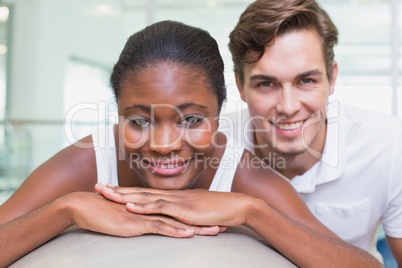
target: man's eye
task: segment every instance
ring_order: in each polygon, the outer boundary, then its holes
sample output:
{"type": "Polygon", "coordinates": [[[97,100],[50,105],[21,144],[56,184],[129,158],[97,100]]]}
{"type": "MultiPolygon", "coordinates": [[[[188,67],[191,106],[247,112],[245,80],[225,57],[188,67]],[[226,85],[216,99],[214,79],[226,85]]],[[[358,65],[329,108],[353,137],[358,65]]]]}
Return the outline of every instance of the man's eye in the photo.
{"type": "Polygon", "coordinates": [[[301,83],[304,84],[311,84],[313,81],[314,80],[309,78],[305,78],[301,80],[301,83]]]}
{"type": "Polygon", "coordinates": [[[184,117],[179,123],[181,125],[189,126],[193,125],[197,123],[203,119],[203,117],[197,116],[186,116],[188,117],[184,117]]]}
{"type": "Polygon", "coordinates": [[[260,86],[265,87],[271,87],[272,86],[272,82],[268,81],[264,81],[260,83],[260,86]]]}
{"type": "Polygon", "coordinates": [[[136,118],[129,120],[134,124],[141,127],[147,127],[151,125],[151,122],[149,120],[142,118],[136,118]]]}

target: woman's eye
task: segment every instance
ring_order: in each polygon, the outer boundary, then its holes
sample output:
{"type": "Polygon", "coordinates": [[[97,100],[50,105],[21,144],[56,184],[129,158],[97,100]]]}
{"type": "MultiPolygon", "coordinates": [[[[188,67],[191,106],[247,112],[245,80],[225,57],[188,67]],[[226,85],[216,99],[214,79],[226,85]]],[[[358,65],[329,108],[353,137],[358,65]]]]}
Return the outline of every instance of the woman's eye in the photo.
{"type": "Polygon", "coordinates": [[[147,127],[151,125],[151,122],[149,120],[142,118],[136,118],[129,120],[134,124],[141,127],[147,127]]]}
{"type": "Polygon", "coordinates": [[[181,120],[179,124],[189,126],[193,125],[197,123],[203,119],[202,117],[196,116],[190,116],[186,117],[181,120]]]}

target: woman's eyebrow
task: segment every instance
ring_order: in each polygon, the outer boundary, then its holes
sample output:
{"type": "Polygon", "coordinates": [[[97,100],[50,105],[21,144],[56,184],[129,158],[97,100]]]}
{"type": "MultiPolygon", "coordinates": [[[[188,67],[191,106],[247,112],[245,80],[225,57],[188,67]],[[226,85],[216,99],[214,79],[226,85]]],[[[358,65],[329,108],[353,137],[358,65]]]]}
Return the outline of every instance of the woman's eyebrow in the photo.
{"type": "Polygon", "coordinates": [[[183,103],[185,104],[181,104],[177,106],[178,109],[183,110],[187,108],[194,107],[194,106],[202,109],[209,109],[206,106],[194,103],[183,103]]]}
{"type": "MultiPolygon", "coordinates": [[[[206,106],[194,103],[184,103],[179,105],[176,107],[180,110],[183,110],[192,107],[196,107],[207,110],[208,108],[206,106]]],[[[137,104],[124,108],[124,112],[130,109],[134,109],[137,108],[146,112],[150,112],[152,111],[152,107],[147,105],[137,104]]]]}
{"type": "Polygon", "coordinates": [[[124,111],[124,112],[130,109],[134,109],[137,108],[142,110],[146,112],[150,112],[151,111],[151,107],[147,105],[137,104],[130,106],[125,108],[124,111]]]}

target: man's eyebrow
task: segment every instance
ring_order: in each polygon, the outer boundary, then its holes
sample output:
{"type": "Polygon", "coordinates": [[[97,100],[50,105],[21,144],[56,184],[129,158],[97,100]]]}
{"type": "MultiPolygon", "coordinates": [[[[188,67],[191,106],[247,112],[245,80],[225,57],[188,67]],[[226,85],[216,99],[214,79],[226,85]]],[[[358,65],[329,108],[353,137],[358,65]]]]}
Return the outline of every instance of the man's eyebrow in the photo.
{"type": "Polygon", "coordinates": [[[309,71],[302,73],[298,74],[295,78],[295,79],[299,79],[311,76],[322,76],[323,74],[322,72],[316,69],[314,70],[309,71]]]}
{"type": "Polygon", "coordinates": [[[250,77],[250,81],[257,80],[265,80],[276,81],[278,80],[277,77],[268,75],[255,75],[250,77]]]}
{"type": "MultiPolygon", "coordinates": [[[[194,106],[199,108],[207,110],[209,108],[207,107],[199,104],[193,103],[184,103],[179,105],[176,107],[180,110],[183,110],[190,107],[194,107],[194,106]]],[[[125,108],[124,111],[126,111],[130,109],[134,109],[136,108],[144,111],[150,113],[152,109],[152,106],[144,105],[140,104],[136,104],[125,108]]],[[[161,105],[163,105],[162,103],[161,105]]]]}

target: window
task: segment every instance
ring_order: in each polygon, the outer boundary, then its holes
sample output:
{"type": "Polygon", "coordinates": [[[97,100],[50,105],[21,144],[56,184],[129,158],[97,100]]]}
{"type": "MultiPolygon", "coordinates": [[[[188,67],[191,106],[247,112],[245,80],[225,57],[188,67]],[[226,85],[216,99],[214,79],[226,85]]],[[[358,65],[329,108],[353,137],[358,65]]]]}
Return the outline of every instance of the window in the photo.
{"type": "Polygon", "coordinates": [[[334,100],[338,99],[342,102],[354,105],[362,108],[374,110],[388,114],[398,115],[396,111],[399,110],[399,115],[401,115],[402,106],[398,109],[398,103],[394,100],[397,89],[396,85],[393,86],[393,79],[395,79],[392,74],[399,66],[393,64],[393,60],[398,60],[393,58],[393,49],[397,50],[399,48],[393,46],[392,38],[398,36],[392,35],[394,27],[398,27],[398,25],[394,25],[397,21],[397,15],[391,11],[395,9],[398,10],[397,6],[400,1],[379,0],[363,1],[337,1],[321,0],[321,4],[331,17],[338,28],[339,32],[339,43],[335,50],[335,58],[338,62],[339,70],[337,84],[334,95],[330,99],[334,100]]]}
{"type": "Polygon", "coordinates": [[[64,147],[69,145],[75,142],[81,138],[88,135],[100,127],[117,123],[117,108],[112,91],[108,85],[108,81],[111,70],[108,66],[103,66],[94,62],[90,62],[80,59],[72,58],[68,64],[64,88],[64,112],[65,116],[64,125],[64,147]]]}
{"type": "MultiPolygon", "coordinates": [[[[234,27],[243,11],[253,0],[102,0],[80,1],[43,0],[13,1],[12,7],[7,8],[4,0],[0,0],[0,150],[0,189],[17,187],[33,169],[64,147],[87,135],[100,124],[116,122],[115,104],[108,82],[110,72],[128,36],[153,22],[167,19],[181,21],[207,30],[218,42],[225,65],[225,74],[228,92],[228,101],[222,112],[229,112],[248,107],[240,100],[233,74],[231,56],[227,47],[229,33],[234,27]],[[13,16],[12,25],[9,20],[7,16],[13,16]]],[[[402,20],[402,0],[318,0],[334,21],[340,32],[339,44],[335,49],[335,57],[340,67],[335,93],[331,99],[382,112],[402,116],[402,20]]]]}

